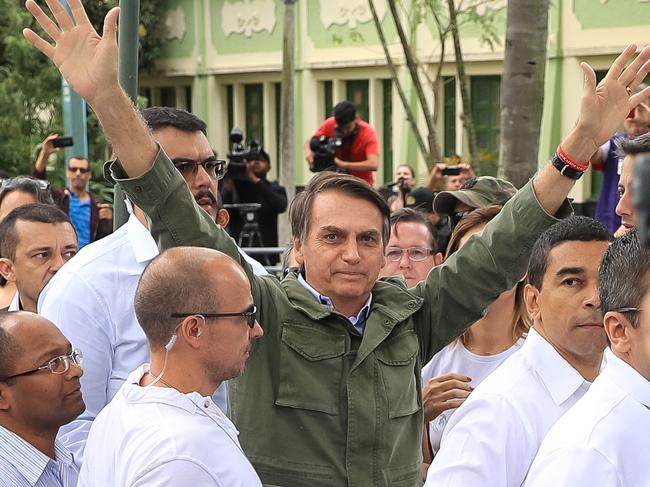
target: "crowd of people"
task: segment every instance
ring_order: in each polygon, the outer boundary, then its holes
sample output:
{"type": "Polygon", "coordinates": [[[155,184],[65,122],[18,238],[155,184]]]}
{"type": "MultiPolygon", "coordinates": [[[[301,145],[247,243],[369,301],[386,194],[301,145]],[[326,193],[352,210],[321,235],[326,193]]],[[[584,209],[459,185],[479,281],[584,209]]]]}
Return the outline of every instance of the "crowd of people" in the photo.
{"type": "MultiPolygon", "coordinates": [[[[125,192],[129,221],[111,234],[110,210],[86,190],[91,166],[82,156],[67,161],[69,188],[52,188],[43,178],[55,134],[45,139],[31,177],[15,177],[0,187],[0,272],[2,276],[0,324],[0,486],[256,486],[607,486],[648,487],[644,462],[650,452],[650,245],[636,227],[637,209],[631,204],[636,165],[650,150],[650,89],[640,85],[650,70],[650,50],[629,46],[617,58],[598,87],[592,67],[583,63],[584,91],[577,123],[548,162],[521,190],[499,177],[475,176],[470,165],[435,165],[425,186],[418,189],[412,166],[398,166],[394,183],[379,191],[372,186],[379,157],[375,133],[349,102],[341,102],[305,146],[305,159],[317,173],[288,205],[292,236],[281,279],[245,253],[226,229],[231,221],[221,192],[228,167],[211,149],[204,121],[181,109],[158,107],[137,111],[119,86],[117,75],[117,8],[107,13],[101,38],[87,19],[81,0],[69,0],[70,13],[56,0],[47,1],[52,18],[32,0],[25,4],[50,40],[26,28],[25,38],[55,63],[64,78],[96,113],[115,154],[106,175],[125,192]],[[614,164],[618,199],[609,201],[620,221],[573,216],[568,194],[590,164],[614,164]],[[312,140],[337,139],[330,170],[320,171],[312,140]],[[624,124],[625,136],[612,135],[624,124]]],[[[263,240],[277,246],[277,217],[288,207],[285,189],[266,178],[272,161],[263,149],[245,163],[245,173],[227,182],[228,197],[244,204],[259,203],[263,240]]]]}

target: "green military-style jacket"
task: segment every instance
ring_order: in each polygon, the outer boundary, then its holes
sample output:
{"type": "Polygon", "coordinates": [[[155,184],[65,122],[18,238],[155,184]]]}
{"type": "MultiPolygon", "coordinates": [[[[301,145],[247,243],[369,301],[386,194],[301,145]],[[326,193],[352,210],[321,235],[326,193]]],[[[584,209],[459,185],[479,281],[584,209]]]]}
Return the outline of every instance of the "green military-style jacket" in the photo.
{"type": "MultiPolygon", "coordinates": [[[[151,219],[151,231],[161,250],[176,246],[210,247],[225,252],[243,266],[249,278],[264,335],[255,345],[243,376],[229,382],[229,412],[240,433],[240,443],[266,486],[409,487],[421,485],[421,439],[423,423],[420,369],[433,355],[481,317],[490,303],[502,292],[513,287],[524,274],[531,248],[538,235],[557,220],[540,208],[530,182],[513,198],[478,237],[474,237],[443,265],[433,269],[425,282],[409,290],[401,278],[379,279],[372,290],[372,304],[362,336],[343,314],[317,301],[290,273],[282,282],[273,276],[256,277],[240,256],[232,239],[196,204],[185,182],[161,150],[152,169],[137,179],[127,179],[118,162],[113,164],[113,175],[134,203],[145,211],[151,219]]],[[[567,216],[571,210],[567,202],[560,213],[567,216]]]]}

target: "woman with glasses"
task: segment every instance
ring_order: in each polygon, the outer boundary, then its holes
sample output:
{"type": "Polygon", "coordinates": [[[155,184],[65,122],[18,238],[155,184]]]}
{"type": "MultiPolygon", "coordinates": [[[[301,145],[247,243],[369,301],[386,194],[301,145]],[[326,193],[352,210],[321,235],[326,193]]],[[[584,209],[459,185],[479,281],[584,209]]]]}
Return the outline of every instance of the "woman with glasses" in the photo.
{"type": "MultiPolygon", "coordinates": [[[[506,359],[521,347],[530,324],[530,320],[523,301],[523,281],[520,281],[514,288],[501,294],[492,304],[483,318],[476,322],[460,337],[435,355],[432,359],[422,370],[423,399],[425,426],[423,440],[424,474],[439,448],[442,436],[448,420],[457,407],[461,405],[475,387],[482,381],[506,359]]],[[[502,206],[495,205],[473,210],[460,220],[451,236],[445,260],[464,245],[472,236],[482,231],[485,227],[501,210],[502,206]]]]}

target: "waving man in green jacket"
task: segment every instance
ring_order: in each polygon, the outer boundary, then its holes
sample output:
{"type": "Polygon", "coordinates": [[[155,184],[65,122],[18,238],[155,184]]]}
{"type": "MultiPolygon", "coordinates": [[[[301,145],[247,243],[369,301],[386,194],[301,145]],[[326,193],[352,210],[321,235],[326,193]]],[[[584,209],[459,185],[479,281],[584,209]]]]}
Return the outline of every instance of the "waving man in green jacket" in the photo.
{"type": "MultiPolygon", "coordinates": [[[[562,152],[513,197],[483,232],[415,288],[407,289],[403,279],[378,279],[389,232],[388,209],[374,189],[359,180],[344,175],[318,174],[291,206],[294,254],[302,269],[280,281],[269,277],[257,278],[240,258],[233,242],[195,202],[183,180],[154,139],[118,84],[116,62],[117,8],[105,18],[103,38],[94,31],[79,0],[69,0],[72,17],[54,0],[47,0],[57,23],[51,21],[32,0],[26,6],[51,38],[50,44],[28,29],[24,36],[56,64],[64,77],[95,111],[120,161],[113,164],[112,172],[132,200],[150,216],[152,233],[161,249],[187,245],[210,247],[225,252],[241,263],[248,275],[265,337],[256,345],[244,376],[231,384],[230,411],[240,433],[241,443],[266,486],[415,486],[421,484],[419,450],[423,420],[419,390],[421,365],[479,318],[492,301],[522,277],[531,246],[539,234],[571,210],[565,198],[594,152],[609,138],[630,111],[650,90],[630,95],[649,71],[650,50],[646,49],[631,62],[636,48],[632,45],[619,56],[597,89],[594,71],[584,63],[585,86],[578,123],[561,144],[562,152]]],[[[176,360],[172,349],[168,360],[176,360]]]]}

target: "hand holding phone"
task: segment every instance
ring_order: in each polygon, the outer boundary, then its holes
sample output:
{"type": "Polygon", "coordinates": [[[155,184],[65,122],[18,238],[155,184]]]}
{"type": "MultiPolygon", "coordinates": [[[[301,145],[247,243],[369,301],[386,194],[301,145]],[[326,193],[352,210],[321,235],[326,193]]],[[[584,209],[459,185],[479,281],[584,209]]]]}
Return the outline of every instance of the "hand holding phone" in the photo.
{"type": "Polygon", "coordinates": [[[53,139],[52,144],[53,146],[58,148],[65,147],[73,146],[74,142],[72,137],[56,137],[58,138],[53,139]]]}

